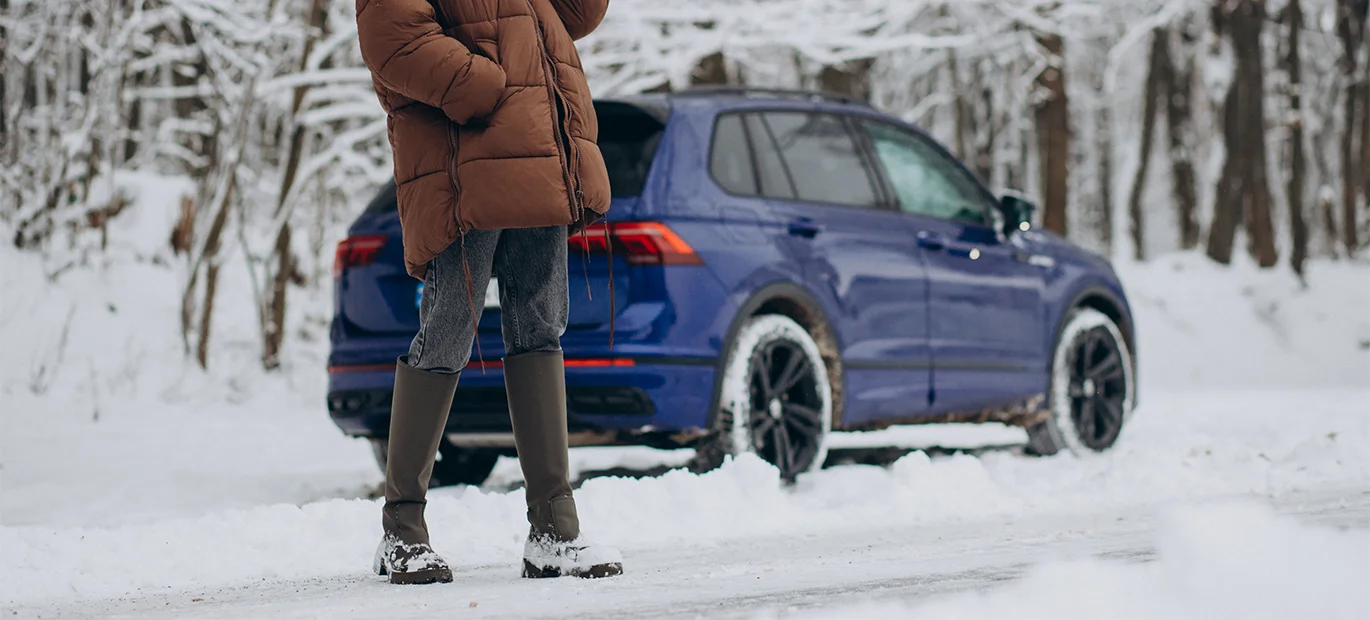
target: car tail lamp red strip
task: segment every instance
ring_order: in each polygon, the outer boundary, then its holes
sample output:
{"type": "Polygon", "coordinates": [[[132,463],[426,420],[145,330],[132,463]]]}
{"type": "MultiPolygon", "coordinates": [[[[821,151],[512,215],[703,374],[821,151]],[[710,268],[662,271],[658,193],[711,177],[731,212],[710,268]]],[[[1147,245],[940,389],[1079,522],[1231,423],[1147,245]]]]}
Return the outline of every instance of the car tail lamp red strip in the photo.
{"type": "Polygon", "coordinates": [[[564,361],[565,368],[596,368],[619,367],[635,367],[635,361],[631,359],[569,359],[564,361]]]}
{"type": "Polygon", "coordinates": [[[345,239],[339,243],[336,250],[333,274],[335,279],[340,277],[345,270],[349,268],[368,265],[373,263],[385,245],[387,240],[385,236],[357,236],[345,239]]]}
{"type": "Polygon", "coordinates": [[[623,254],[630,265],[702,265],[702,261],[693,248],[666,225],[658,222],[618,222],[592,226],[586,230],[584,235],[575,235],[569,239],[570,248],[575,251],[588,254],[608,254],[609,243],[613,243],[614,254],[623,254]]]}
{"type": "MultiPolygon", "coordinates": [[[[627,358],[582,358],[564,360],[564,368],[613,368],[636,367],[636,361],[627,358]]],[[[355,372],[370,372],[393,371],[396,365],[391,364],[337,365],[329,366],[327,371],[331,374],[335,374],[355,372]]],[[[500,360],[482,361],[472,360],[467,365],[466,370],[495,370],[502,369],[504,363],[500,360]]]]}

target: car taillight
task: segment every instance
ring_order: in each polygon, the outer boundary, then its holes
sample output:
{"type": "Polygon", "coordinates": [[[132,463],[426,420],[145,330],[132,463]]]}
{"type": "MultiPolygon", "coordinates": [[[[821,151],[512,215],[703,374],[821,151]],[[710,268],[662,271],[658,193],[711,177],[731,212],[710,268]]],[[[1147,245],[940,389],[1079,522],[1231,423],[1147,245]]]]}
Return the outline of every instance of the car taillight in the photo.
{"type": "Polygon", "coordinates": [[[570,248],[575,251],[590,254],[603,254],[609,251],[608,243],[613,243],[613,253],[625,256],[628,263],[636,265],[703,265],[702,261],[692,247],[664,224],[656,222],[620,222],[591,226],[582,234],[573,235],[569,240],[570,248]]]}
{"type": "Polygon", "coordinates": [[[340,277],[345,269],[358,266],[370,265],[374,261],[386,243],[386,236],[359,236],[347,238],[339,243],[336,250],[333,274],[335,279],[340,277]]]}

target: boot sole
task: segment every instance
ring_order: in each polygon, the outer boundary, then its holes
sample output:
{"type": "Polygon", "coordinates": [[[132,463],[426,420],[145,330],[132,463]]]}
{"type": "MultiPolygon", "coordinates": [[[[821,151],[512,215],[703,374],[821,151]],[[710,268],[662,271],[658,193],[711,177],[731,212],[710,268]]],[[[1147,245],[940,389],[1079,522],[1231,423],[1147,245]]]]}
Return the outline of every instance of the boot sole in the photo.
{"type": "Polygon", "coordinates": [[[617,576],[623,574],[623,569],[621,563],[612,563],[595,565],[586,570],[575,570],[565,573],[553,567],[539,567],[524,559],[523,566],[523,577],[532,579],[553,578],[568,576],[590,579],[596,579],[617,576]]]}
{"type": "Polygon", "coordinates": [[[399,573],[388,571],[386,567],[382,566],[377,571],[378,575],[388,577],[389,583],[399,585],[423,585],[435,583],[449,583],[453,581],[453,576],[450,568],[445,568],[399,573]]]}

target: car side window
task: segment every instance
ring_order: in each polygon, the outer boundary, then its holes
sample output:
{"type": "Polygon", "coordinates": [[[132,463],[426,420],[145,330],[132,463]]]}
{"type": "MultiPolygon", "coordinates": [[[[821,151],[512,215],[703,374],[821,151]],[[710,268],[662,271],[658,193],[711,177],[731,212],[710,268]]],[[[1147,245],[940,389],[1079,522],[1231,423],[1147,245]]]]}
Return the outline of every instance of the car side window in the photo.
{"type": "Polygon", "coordinates": [[[842,118],[830,114],[787,112],[765,112],[764,121],[779,151],[799,200],[863,207],[875,207],[878,203],[871,177],[860,155],[857,145],[842,118]]]}
{"type": "Polygon", "coordinates": [[[900,209],[907,213],[983,225],[986,223],[986,205],[984,195],[977,183],[951,159],[925,139],[886,123],[862,119],[861,124],[869,135],[873,146],[899,202],[900,209]]]}
{"type": "Polygon", "coordinates": [[[710,156],[710,172],[716,182],[726,191],[733,194],[747,196],[754,196],[758,194],[755,169],[747,136],[744,129],[741,116],[737,114],[728,114],[719,117],[715,125],[710,156]]]}
{"type": "Polygon", "coordinates": [[[751,142],[761,188],[762,195],[771,198],[792,200],[796,197],[790,173],[786,168],[774,139],[759,113],[748,113],[743,117],[751,142]]]}

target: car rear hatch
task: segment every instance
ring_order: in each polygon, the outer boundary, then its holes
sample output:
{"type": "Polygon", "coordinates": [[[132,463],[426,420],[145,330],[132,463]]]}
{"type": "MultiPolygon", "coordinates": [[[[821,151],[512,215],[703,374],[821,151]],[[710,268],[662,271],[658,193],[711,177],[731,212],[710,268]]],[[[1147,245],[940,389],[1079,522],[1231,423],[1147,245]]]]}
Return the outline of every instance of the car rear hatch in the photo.
{"type": "MultiPolygon", "coordinates": [[[[669,110],[659,107],[619,101],[595,102],[600,128],[598,143],[608,169],[613,199],[607,222],[569,240],[570,316],[568,330],[588,330],[607,326],[610,320],[610,269],[606,230],[614,235],[613,295],[621,312],[633,296],[633,278],[628,267],[646,260],[638,254],[655,250],[652,239],[640,239],[640,226],[628,226],[638,210],[669,110]]],[[[352,335],[409,335],[418,329],[417,303],[423,286],[405,272],[394,184],[390,183],[380,191],[349,231],[349,238],[339,244],[335,264],[337,291],[335,301],[343,327],[352,335]]],[[[499,332],[500,317],[492,287],[480,325],[481,332],[499,332]]]]}

